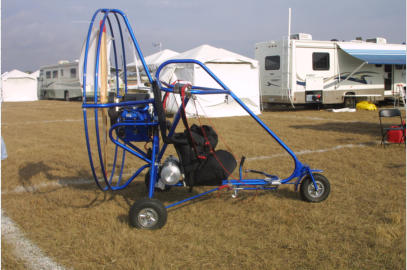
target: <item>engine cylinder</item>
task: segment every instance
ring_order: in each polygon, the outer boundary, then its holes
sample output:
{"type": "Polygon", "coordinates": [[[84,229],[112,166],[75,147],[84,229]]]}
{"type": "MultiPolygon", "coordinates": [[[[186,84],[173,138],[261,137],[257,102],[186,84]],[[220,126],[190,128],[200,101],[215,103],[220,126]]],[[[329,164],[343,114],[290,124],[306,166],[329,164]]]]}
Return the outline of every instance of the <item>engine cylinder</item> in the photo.
{"type": "Polygon", "coordinates": [[[181,177],[181,172],[179,166],[179,160],[172,156],[169,156],[165,161],[162,167],[160,174],[160,181],[167,185],[174,185],[178,183],[180,181],[181,177]]]}

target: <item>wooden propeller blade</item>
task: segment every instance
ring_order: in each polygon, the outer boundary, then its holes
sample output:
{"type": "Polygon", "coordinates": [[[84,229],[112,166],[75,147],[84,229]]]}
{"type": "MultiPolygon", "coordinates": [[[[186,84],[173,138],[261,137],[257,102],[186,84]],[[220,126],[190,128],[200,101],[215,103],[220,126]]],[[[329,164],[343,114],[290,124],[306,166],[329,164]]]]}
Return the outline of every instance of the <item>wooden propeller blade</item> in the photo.
{"type": "MultiPolygon", "coordinates": [[[[104,27],[102,34],[101,40],[100,53],[100,63],[101,67],[100,74],[101,83],[100,94],[100,102],[103,104],[108,103],[108,72],[107,49],[107,44],[106,27],[104,27]]],[[[105,169],[105,174],[107,171],[107,154],[108,132],[107,109],[102,107],[102,125],[104,137],[103,156],[103,161],[105,169]]]]}

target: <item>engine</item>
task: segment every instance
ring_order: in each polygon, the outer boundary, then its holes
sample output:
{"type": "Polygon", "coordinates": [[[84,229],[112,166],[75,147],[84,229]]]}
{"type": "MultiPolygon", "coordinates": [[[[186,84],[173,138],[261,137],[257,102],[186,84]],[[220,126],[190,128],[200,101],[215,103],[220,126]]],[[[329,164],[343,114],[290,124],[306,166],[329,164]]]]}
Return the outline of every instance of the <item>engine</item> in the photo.
{"type": "Polygon", "coordinates": [[[171,155],[164,161],[159,174],[160,176],[158,181],[155,186],[161,189],[164,189],[166,185],[174,185],[178,183],[181,180],[182,176],[180,168],[178,159],[171,155]]]}

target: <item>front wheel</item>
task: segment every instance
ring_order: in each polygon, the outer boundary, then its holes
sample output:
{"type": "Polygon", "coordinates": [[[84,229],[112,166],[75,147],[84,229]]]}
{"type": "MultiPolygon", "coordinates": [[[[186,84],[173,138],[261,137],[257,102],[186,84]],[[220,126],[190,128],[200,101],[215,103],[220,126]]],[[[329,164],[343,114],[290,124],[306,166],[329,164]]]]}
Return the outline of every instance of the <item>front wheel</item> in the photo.
{"type": "Polygon", "coordinates": [[[317,186],[317,190],[316,190],[313,182],[310,175],[306,176],[301,183],[300,190],[300,192],[302,199],[308,202],[320,202],[326,199],[328,196],[330,192],[330,184],[327,178],[321,174],[317,173],[313,173],[313,175],[315,182],[317,186]]]}
{"type": "Polygon", "coordinates": [[[144,198],[134,203],[129,212],[129,218],[131,226],[141,229],[153,230],[162,228],[166,224],[167,216],[167,211],[163,204],[157,199],[144,198]]]}

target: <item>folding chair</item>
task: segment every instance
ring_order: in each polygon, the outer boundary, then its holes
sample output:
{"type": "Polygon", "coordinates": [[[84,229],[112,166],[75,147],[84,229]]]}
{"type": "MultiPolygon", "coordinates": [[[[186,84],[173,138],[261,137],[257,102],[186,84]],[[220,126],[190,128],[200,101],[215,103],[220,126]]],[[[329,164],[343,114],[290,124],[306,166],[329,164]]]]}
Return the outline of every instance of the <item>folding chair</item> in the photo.
{"type": "Polygon", "coordinates": [[[399,109],[383,109],[379,111],[379,116],[381,131],[382,138],[381,139],[381,145],[384,145],[392,143],[405,143],[405,123],[404,123],[399,109]],[[396,118],[400,120],[400,123],[395,123],[389,124],[391,123],[381,118],[396,118]]]}

